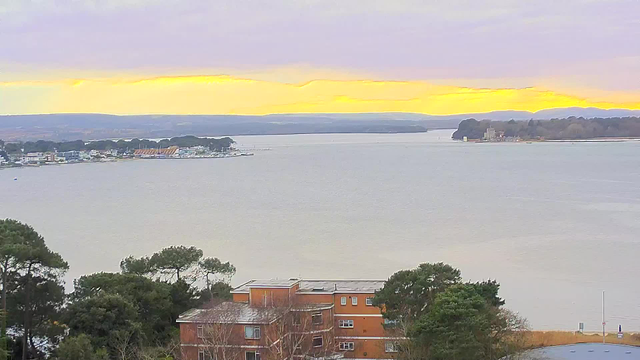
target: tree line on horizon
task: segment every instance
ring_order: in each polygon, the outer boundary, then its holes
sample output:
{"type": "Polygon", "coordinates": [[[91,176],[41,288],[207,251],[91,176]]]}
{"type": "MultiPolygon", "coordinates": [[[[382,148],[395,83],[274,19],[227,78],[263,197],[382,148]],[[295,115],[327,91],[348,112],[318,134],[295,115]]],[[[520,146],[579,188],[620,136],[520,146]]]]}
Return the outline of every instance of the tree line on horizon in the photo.
{"type": "Polygon", "coordinates": [[[44,140],[21,142],[5,142],[0,139],[0,150],[4,151],[8,154],[18,154],[34,152],[50,152],[83,151],[98,150],[102,151],[111,150],[117,150],[120,152],[131,152],[137,149],[158,148],[166,148],[171,146],[186,147],[204,146],[213,151],[226,151],[236,142],[229,137],[217,138],[198,137],[189,135],[156,141],[147,139],[117,140],[102,140],[86,142],[81,140],[57,142],[44,140]]]}
{"type": "MultiPolygon", "coordinates": [[[[70,266],[59,254],[49,249],[44,240],[31,226],[11,219],[0,220],[0,279],[2,287],[2,304],[0,340],[0,360],[180,360],[181,354],[177,317],[192,308],[209,306],[213,302],[230,301],[232,288],[228,283],[237,270],[233,265],[213,257],[204,257],[203,251],[195,247],[177,246],[167,247],[149,256],[124,258],[120,264],[120,273],[99,272],[82,276],[74,280],[74,289],[70,294],[65,293],[63,277],[70,266]]],[[[505,301],[498,296],[500,284],[492,280],[474,283],[461,281],[461,271],[443,263],[424,263],[414,269],[397,271],[375,295],[373,301],[382,310],[386,331],[397,339],[398,360],[497,360],[525,349],[523,338],[528,328],[525,320],[503,307],[505,301]]],[[[292,360],[285,357],[264,360],[292,360]]]]}
{"type": "Polygon", "coordinates": [[[544,139],[549,140],[576,140],[609,137],[625,138],[640,137],[640,117],[593,118],[570,117],[561,119],[518,121],[514,120],[506,121],[499,121],[468,119],[462,121],[451,137],[456,140],[462,140],[465,136],[469,139],[482,139],[486,130],[490,127],[494,128],[497,132],[504,132],[504,137],[519,137],[524,140],[544,139]]]}

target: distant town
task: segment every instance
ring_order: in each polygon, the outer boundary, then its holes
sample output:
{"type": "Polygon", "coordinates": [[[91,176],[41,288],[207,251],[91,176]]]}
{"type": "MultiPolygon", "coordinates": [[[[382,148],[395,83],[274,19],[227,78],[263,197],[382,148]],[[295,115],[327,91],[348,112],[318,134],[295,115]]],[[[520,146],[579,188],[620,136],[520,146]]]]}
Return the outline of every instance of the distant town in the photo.
{"type": "Polygon", "coordinates": [[[18,142],[6,143],[0,140],[0,168],[30,166],[54,165],[89,162],[111,162],[126,159],[185,159],[208,158],[222,158],[254,155],[250,153],[233,148],[235,143],[231,138],[212,139],[192,136],[184,136],[156,141],[152,140],[105,140],[84,142],[80,140],[68,142],[54,142],[41,140],[33,142],[18,142]]]}

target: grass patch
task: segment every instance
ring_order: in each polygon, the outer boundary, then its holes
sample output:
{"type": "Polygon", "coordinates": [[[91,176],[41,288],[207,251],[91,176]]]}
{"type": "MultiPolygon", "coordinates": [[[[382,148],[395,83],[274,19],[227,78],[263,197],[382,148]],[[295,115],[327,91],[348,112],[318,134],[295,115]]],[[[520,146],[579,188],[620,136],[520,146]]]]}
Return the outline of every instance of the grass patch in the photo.
{"type": "MultiPolygon", "coordinates": [[[[530,331],[525,337],[525,343],[527,348],[536,348],[550,346],[586,343],[602,343],[602,334],[585,334],[563,331],[530,331]]],[[[606,338],[606,342],[612,344],[623,344],[627,345],[640,346],[640,334],[632,334],[626,333],[623,339],[618,339],[616,334],[607,334],[606,338]]]]}

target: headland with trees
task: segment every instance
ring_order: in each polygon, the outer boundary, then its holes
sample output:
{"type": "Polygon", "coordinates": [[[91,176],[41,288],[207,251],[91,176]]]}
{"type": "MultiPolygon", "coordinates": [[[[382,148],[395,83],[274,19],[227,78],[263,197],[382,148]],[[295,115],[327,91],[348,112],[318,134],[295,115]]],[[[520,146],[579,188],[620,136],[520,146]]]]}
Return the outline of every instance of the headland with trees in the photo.
{"type": "Polygon", "coordinates": [[[0,166],[8,167],[50,165],[93,161],[95,162],[137,158],[191,158],[240,156],[249,154],[234,149],[235,141],[229,137],[219,138],[213,138],[190,136],[180,136],[156,141],[147,139],[85,141],[81,140],[58,142],[44,140],[21,142],[5,142],[0,139],[0,166]]]}
{"type": "Polygon", "coordinates": [[[514,120],[506,121],[499,121],[468,119],[462,121],[451,137],[456,140],[462,140],[466,138],[470,140],[480,140],[484,138],[488,128],[494,128],[496,133],[506,138],[514,138],[524,140],[583,140],[601,138],[640,138],[640,117],[585,118],[579,117],[570,117],[561,119],[518,121],[514,120]]]}

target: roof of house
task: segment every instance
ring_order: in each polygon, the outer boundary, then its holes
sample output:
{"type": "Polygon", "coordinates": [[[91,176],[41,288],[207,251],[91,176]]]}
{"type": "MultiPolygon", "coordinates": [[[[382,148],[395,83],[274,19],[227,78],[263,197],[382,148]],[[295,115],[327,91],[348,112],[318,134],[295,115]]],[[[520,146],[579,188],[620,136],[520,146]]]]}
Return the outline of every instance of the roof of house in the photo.
{"type": "Polygon", "coordinates": [[[300,280],[296,279],[282,280],[251,280],[235,288],[231,293],[248,293],[250,288],[257,287],[277,287],[289,288],[299,282],[299,288],[298,292],[335,293],[373,293],[383,287],[385,282],[384,280],[300,280]]]}
{"type": "Polygon", "coordinates": [[[269,308],[251,307],[248,303],[234,302],[223,302],[212,308],[206,309],[192,309],[181,314],[177,320],[178,323],[207,323],[230,324],[269,324],[278,318],[281,313],[279,309],[269,308]]]}
{"type": "Polygon", "coordinates": [[[321,291],[335,293],[373,293],[384,286],[385,280],[303,280],[300,284],[298,292],[317,292],[321,291]]]}
{"type": "MultiPolygon", "coordinates": [[[[202,309],[202,308],[191,309],[181,314],[177,320],[178,323],[190,323],[243,324],[269,324],[278,319],[283,313],[284,308],[262,307],[252,307],[247,303],[230,301],[221,303],[211,308],[202,309]]],[[[332,308],[334,304],[300,304],[286,308],[286,310],[303,312],[327,310],[332,308]]]]}
{"type": "Polygon", "coordinates": [[[279,288],[290,288],[301,281],[298,279],[261,279],[259,280],[252,280],[243,284],[247,289],[251,287],[258,287],[279,288]]]}
{"type": "Polygon", "coordinates": [[[134,155],[174,155],[179,148],[176,146],[171,146],[167,148],[158,148],[137,149],[134,151],[134,155]]]}

